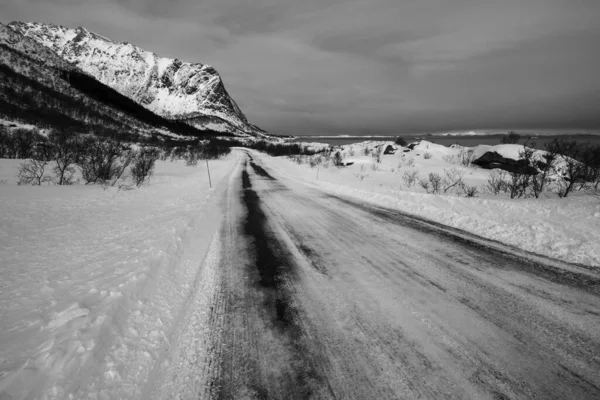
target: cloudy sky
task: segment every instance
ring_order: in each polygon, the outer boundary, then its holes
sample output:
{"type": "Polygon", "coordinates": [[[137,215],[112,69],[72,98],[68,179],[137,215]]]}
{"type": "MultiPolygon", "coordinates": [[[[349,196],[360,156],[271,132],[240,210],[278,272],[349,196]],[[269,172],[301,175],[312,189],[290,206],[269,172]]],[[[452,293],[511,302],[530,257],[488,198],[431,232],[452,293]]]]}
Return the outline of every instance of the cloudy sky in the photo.
{"type": "Polygon", "coordinates": [[[600,0],[1,0],[0,20],[5,23],[15,20],[47,22],[72,27],[82,26],[118,41],[128,41],[160,55],[213,65],[221,74],[228,90],[252,122],[274,133],[287,134],[389,134],[460,129],[545,128],[600,128],[600,0]]]}

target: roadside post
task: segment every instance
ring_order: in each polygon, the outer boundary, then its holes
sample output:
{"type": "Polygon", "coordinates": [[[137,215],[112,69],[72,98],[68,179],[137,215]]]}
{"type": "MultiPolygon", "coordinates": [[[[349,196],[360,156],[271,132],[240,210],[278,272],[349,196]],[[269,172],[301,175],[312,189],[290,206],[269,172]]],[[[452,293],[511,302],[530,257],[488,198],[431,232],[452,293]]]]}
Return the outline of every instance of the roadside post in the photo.
{"type": "Polygon", "coordinates": [[[205,161],[206,159],[207,170],[209,181],[209,187],[212,188],[212,185],[211,180],[209,166],[208,159],[206,156],[205,161]]]}

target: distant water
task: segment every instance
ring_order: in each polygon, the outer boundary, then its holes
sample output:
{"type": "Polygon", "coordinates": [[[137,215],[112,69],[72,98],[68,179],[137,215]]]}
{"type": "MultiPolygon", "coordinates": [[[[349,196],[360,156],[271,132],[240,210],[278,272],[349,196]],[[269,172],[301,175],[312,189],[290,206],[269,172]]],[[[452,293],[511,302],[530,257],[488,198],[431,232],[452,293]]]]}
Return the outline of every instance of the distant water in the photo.
{"type": "MultiPolygon", "coordinates": [[[[479,145],[494,145],[501,144],[502,134],[493,134],[491,135],[439,136],[435,135],[429,136],[402,136],[408,143],[420,139],[446,146],[457,144],[467,147],[471,147],[479,145]]],[[[333,136],[300,136],[293,140],[296,142],[313,142],[324,143],[336,146],[362,142],[365,141],[395,141],[396,137],[384,136],[368,136],[370,137],[346,136],[337,137],[333,136]]],[[[530,143],[533,143],[536,148],[543,148],[545,143],[556,138],[564,138],[592,144],[600,144],[600,135],[582,134],[569,134],[565,135],[548,135],[532,136],[530,143]]],[[[523,144],[526,139],[523,135],[518,144],[523,144]]]]}

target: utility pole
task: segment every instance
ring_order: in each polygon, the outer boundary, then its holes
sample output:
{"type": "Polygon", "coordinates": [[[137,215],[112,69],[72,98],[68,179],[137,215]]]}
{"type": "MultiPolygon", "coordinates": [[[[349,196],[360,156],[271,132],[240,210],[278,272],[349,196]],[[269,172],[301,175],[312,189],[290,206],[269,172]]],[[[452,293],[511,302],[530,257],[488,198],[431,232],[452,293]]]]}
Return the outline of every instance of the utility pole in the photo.
{"type": "Polygon", "coordinates": [[[211,180],[209,167],[208,158],[204,159],[206,160],[207,169],[209,181],[209,187],[212,188],[212,185],[211,180]]]}

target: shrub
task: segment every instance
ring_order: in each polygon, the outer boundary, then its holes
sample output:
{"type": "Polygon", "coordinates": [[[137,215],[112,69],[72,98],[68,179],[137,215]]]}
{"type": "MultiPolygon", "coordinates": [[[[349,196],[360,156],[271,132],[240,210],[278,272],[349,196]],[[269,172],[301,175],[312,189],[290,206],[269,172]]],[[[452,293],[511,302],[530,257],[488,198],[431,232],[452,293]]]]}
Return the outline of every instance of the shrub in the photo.
{"type": "Polygon", "coordinates": [[[460,164],[464,166],[468,167],[471,165],[473,153],[474,153],[474,149],[468,149],[462,148],[460,151],[458,156],[460,161],[460,164]]]}
{"type": "Polygon", "coordinates": [[[81,170],[82,177],[87,184],[96,183],[113,186],[121,177],[134,158],[134,153],[129,146],[124,145],[121,141],[115,140],[91,138],[87,138],[82,144],[84,154],[80,156],[78,164],[81,170]]]}
{"type": "Polygon", "coordinates": [[[408,143],[407,142],[403,137],[397,137],[395,141],[395,144],[403,147],[406,147],[408,143]]]}
{"type": "Polygon", "coordinates": [[[76,172],[74,164],[78,162],[82,155],[82,147],[79,138],[74,134],[62,131],[54,131],[49,134],[49,141],[52,147],[52,152],[51,157],[55,164],[53,171],[57,181],[56,183],[60,185],[72,185],[75,181],[74,177],[76,172]]]}
{"type": "Polygon", "coordinates": [[[507,182],[507,188],[511,199],[523,197],[527,197],[528,191],[530,184],[531,180],[531,176],[517,171],[508,173],[509,178],[507,182]]]}
{"type": "Polygon", "coordinates": [[[584,180],[586,185],[590,188],[598,189],[600,185],[600,145],[593,146],[589,145],[583,149],[583,153],[581,157],[581,162],[585,165],[584,180]]]}
{"type": "Polygon", "coordinates": [[[376,148],[372,150],[371,156],[375,159],[376,163],[380,164],[382,161],[383,153],[383,149],[377,148],[376,148]]]}
{"type": "Polygon", "coordinates": [[[533,156],[532,159],[533,164],[537,167],[540,172],[536,175],[532,176],[531,188],[534,196],[538,198],[543,191],[550,182],[549,175],[551,171],[553,171],[558,154],[551,152],[547,152],[542,156],[538,154],[533,156]]]}
{"type": "Polygon", "coordinates": [[[425,189],[426,192],[429,193],[429,187],[430,183],[428,179],[425,179],[417,178],[417,180],[422,188],[425,189]]]}
{"type": "Polygon", "coordinates": [[[323,160],[322,156],[318,155],[319,156],[310,156],[309,159],[309,163],[311,168],[314,168],[323,162],[323,160]]]}
{"type": "Polygon", "coordinates": [[[364,164],[362,164],[359,172],[355,173],[354,175],[361,181],[363,181],[365,177],[367,177],[369,176],[367,172],[364,164]]]}
{"type": "Polygon", "coordinates": [[[343,161],[343,157],[340,151],[339,150],[334,153],[333,159],[332,161],[334,166],[338,167],[342,166],[343,161]]]}
{"type": "Polygon", "coordinates": [[[555,164],[554,171],[558,177],[557,188],[557,194],[561,197],[567,197],[572,190],[586,181],[587,169],[585,164],[579,160],[584,159],[584,144],[574,140],[562,139],[555,139],[545,144],[547,151],[552,154],[561,154],[560,160],[563,162],[555,164]]]}
{"type": "Polygon", "coordinates": [[[521,137],[520,135],[512,131],[502,137],[501,139],[501,143],[504,144],[517,144],[521,137]]]}
{"type": "Polygon", "coordinates": [[[456,155],[446,155],[442,156],[442,158],[443,160],[450,164],[454,164],[456,159],[456,155]]]}
{"type": "Polygon", "coordinates": [[[185,161],[186,166],[191,167],[196,167],[198,164],[198,157],[196,153],[192,152],[186,154],[185,161]]]}
{"type": "Polygon", "coordinates": [[[35,159],[30,159],[20,164],[18,172],[18,185],[41,185],[42,182],[47,181],[48,177],[44,176],[46,168],[49,162],[44,160],[40,160],[33,158],[35,159]]]}
{"type": "Polygon", "coordinates": [[[493,170],[490,174],[488,178],[486,188],[491,194],[498,195],[501,191],[506,193],[507,189],[506,175],[507,175],[506,171],[500,170],[500,172],[493,170]]]}
{"type": "Polygon", "coordinates": [[[407,188],[414,187],[415,183],[418,178],[418,171],[414,170],[410,171],[405,171],[403,175],[402,174],[402,178],[407,188]]]}
{"type": "Polygon", "coordinates": [[[131,171],[134,182],[139,188],[144,182],[148,181],[153,174],[155,163],[159,156],[157,149],[151,148],[146,147],[141,149],[135,157],[131,171]]]}
{"type": "Polygon", "coordinates": [[[462,183],[461,188],[466,196],[467,197],[471,198],[476,197],[479,191],[477,187],[475,186],[470,186],[466,184],[462,183]]]}
{"type": "Polygon", "coordinates": [[[445,177],[442,181],[444,193],[453,188],[459,188],[464,184],[463,180],[464,172],[456,169],[455,167],[450,169],[443,169],[445,177]]]}
{"type": "Polygon", "coordinates": [[[425,160],[426,159],[430,159],[432,158],[432,154],[431,153],[426,151],[423,156],[425,160]]]}
{"type": "Polygon", "coordinates": [[[27,159],[33,157],[37,146],[46,142],[47,138],[39,133],[38,129],[22,129],[22,128],[11,131],[0,124],[0,158],[17,159],[27,159]]]}
{"type": "Polygon", "coordinates": [[[433,173],[429,173],[428,177],[431,188],[431,193],[436,194],[438,194],[440,191],[442,183],[442,179],[440,175],[432,172],[433,173]]]}

